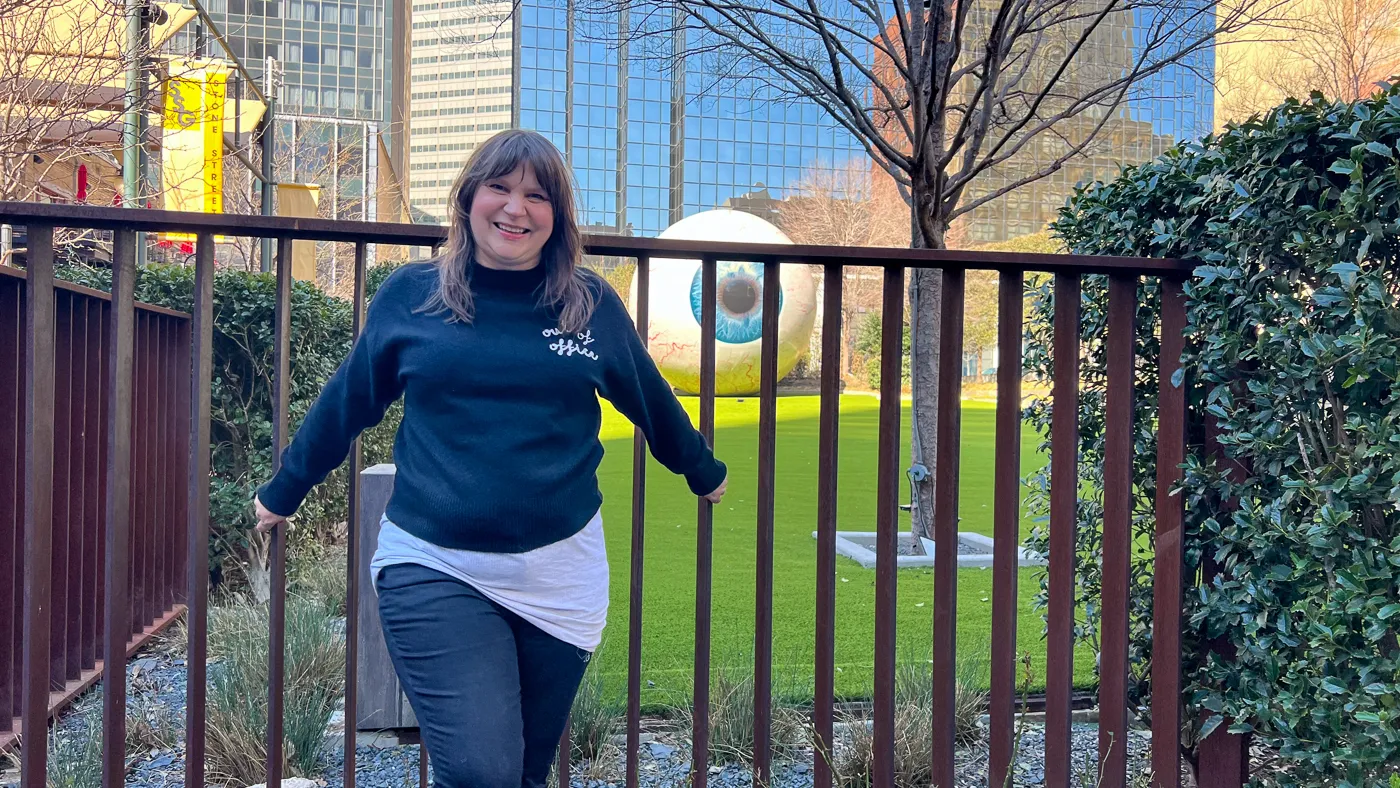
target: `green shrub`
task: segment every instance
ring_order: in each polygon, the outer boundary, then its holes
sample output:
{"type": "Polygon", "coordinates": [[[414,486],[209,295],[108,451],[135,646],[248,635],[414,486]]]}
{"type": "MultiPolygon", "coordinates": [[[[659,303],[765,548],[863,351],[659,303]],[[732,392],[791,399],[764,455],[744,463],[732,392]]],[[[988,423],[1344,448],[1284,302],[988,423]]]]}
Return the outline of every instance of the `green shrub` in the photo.
{"type": "Polygon", "coordinates": [[[328,617],[339,618],[346,616],[347,571],[346,548],[342,545],[308,544],[288,557],[288,592],[310,600],[321,602],[328,617]]]}
{"type": "MultiPolygon", "coordinates": [[[[1292,101],[1256,119],[1126,171],[1115,181],[1079,189],[1054,227],[1076,253],[1185,257],[1200,264],[1187,287],[1189,442],[1184,484],[1187,583],[1183,650],[1188,747],[1221,724],[1246,733],[1278,756],[1260,781],[1283,786],[1382,786],[1400,757],[1400,616],[1400,390],[1400,311],[1399,251],[1400,86],[1363,102],[1292,101]],[[1219,428],[1224,454],[1253,470],[1237,480],[1221,473],[1202,445],[1206,423],[1219,428]],[[1212,652],[1207,643],[1235,652],[1231,660],[1212,652]]],[[[1089,277],[1084,289],[1080,472],[1087,490],[1078,512],[1079,598],[1089,612],[1077,635],[1091,640],[1097,627],[1102,490],[1105,290],[1103,278],[1089,277]]],[[[1136,543],[1150,545],[1155,484],[1158,288],[1150,278],[1139,288],[1134,446],[1136,543]]],[[[1152,562],[1147,550],[1136,550],[1132,567],[1132,696],[1135,709],[1150,691],[1152,562]]],[[[1051,292],[1038,292],[1028,337],[1027,370],[1049,375],[1051,292]]],[[[1039,475],[1028,505],[1044,514],[1046,477],[1039,475]]],[[[1039,402],[1029,413],[1039,427],[1048,424],[1050,404],[1039,402]]],[[[1048,548],[1042,532],[1031,546],[1048,548]]]]}
{"type": "MultiPolygon", "coordinates": [[[[863,371],[867,384],[873,389],[879,389],[880,383],[882,328],[880,313],[871,312],[863,315],[858,324],[853,345],[854,351],[859,360],[858,365],[863,371]]],[[[902,354],[902,384],[907,386],[910,382],[910,328],[907,322],[903,325],[902,354]]]]}
{"type": "MultiPolygon", "coordinates": [[[[214,292],[214,372],[211,399],[211,446],[210,567],[234,567],[249,553],[248,533],[253,524],[251,504],[254,490],[270,476],[271,468],[275,282],[274,275],[222,269],[216,273],[214,292]]],[[[352,324],[350,302],[328,295],[307,282],[294,282],[291,303],[291,394],[288,406],[291,430],[295,431],[327,380],[349,352],[352,324]]],[[[192,310],[193,267],[178,265],[150,265],[139,269],[134,291],[138,301],[184,311],[192,310]]],[[[303,524],[337,523],[346,518],[345,469],[343,465],[310,495],[298,514],[303,524]]],[[[362,436],[366,464],[389,461],[402,407],[396,404],[381,425],[362,436]]],[[[58,272],[59,278],[110,292],[110,270],[65,265],[58,272]]],[[[395,267],[385,265],[367,271],[366,296],[370,298],[395,267]]],[[[314,527],[291,530],[293,540],[310,538],[318,530],[314,527]]]]}

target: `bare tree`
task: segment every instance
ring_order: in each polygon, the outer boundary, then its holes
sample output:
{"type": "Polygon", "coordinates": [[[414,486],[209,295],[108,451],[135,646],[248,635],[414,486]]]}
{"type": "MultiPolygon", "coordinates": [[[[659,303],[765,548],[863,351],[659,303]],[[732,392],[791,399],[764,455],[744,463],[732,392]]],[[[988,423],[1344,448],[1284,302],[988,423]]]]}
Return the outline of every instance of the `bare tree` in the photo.
{"type": "Polygon", "coordinates": [[[1353,101],[1375,93],[1377,85],[1400,74],[1400,0],[1289,0],[1275,19],[1229,36],[1221,48],[1220,113],[1223,119],[1237,121],[1269,109],[1289,97],[1305,98],[1316,90],[1331,99],[1353,101]]]}
{"type": "MultiPolygon", "coordinates": [[[[919,3],[862,0],[595,0],[588,6],[596,13],[616,13],[626,4],[631,15],[629,44],[653,43],[652,53],[674,66],[689,57],[707,58],[719,79],[758,80],[780,98],[814,102],[862,145],[874,163],[892,178],[908,201],[913,247],[944,249],[954,220],[1102,149],[1100,138],[1134,122],[1126,110],[1134,100],[1182,98],[1157,92],[1169,69],[1200,70],[1217,35],[1235,31],[1267,14],[1279,0],[992,0],[929,0],[919,3]],[[998,177],[993,188],[976,188],[992,174],[998,177]]],[[[936,271],[914,271],[910,287],[914,411],[912,461],[932,470],[936,420],[937,329],[942,279],[936,271]]],[[[914,486],[916,534],[932,530],[932,473],[914,486]]]]}
{"type": "MultiPolygon", "coordinates": [[[[877,246],[908,247],[909,229],[905,204],[889,179],[873,172],[868,161],[850,160],[839,166],[814,166],[807,169],[802,179],[788,187],[793,194],[779,204],[778,225],[795,243],[837,246],[877,246]]],[[[861,316],[879,308],[882,280],[878,271],[868,267],[845,268],[842,311],[842,375],[850,374],[855,329],[861,316]]]]}
{"type": "Polygon", "coordinates": [[[0,129],[0,200],[27,200],[42,196],[73,199],[75,174],[80,164],[90,180],[93,199],[110,203],[118,190],[122,119],[121,111],[126,95],[124,72],[126,59],[144,55],[122,51],[125,20],[122,5],[105,0],[0,0],[0,129]]]}

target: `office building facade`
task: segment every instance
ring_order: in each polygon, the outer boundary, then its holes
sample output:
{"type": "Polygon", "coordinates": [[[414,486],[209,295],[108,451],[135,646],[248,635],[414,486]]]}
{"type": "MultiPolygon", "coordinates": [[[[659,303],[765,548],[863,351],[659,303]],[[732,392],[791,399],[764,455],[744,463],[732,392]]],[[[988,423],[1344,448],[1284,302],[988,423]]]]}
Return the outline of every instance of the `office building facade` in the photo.
{"type": "MultiPolygon", "coordinates": [[[[1214,52],[1204,47],[1152,74],[1129,91],[1124,102],[1111,109],[1093,107],[1056,125],[1052,133],[1042,133],[1014,157],[971,182],[962,199],[965,205],[1047,170],[1050,174],[1025,184],[969,213],[964,221],[968,244],[995,243],[1042,231],[1054,220],[1078,184],[1116,178],[1121,166],[1148,161],[1184,141],[1199,138],[1211,132],[1214,124],[1214,52]],[[1090,138],[1094,140],[1055,169],[1053,165],[1068,153],[1071,142],[1090,138]]],[[[1098,85],[1110,84],[1144,57],[1144,47],[1151,46],[1157,59],[1181,44],[1145,43],[1151,35],[1160,35],[1149,10],[1112,13],[1095,29],[1058,91],[1065,96],[1082,95],[1098,85]]],[[[1047,68],[1058,65],[1078,31],[1068,25],[1059,35],[1067,40],[1043,45],[1047,68]]],[[[973,25],[988,26],[992,8],[974,9],[973,25]]],[[[1188,21],[1175,35],[1184,39],[1192,32],[1188,21]]],[[[1053,100],[1048,102],[1044,116],[1054,116],[1053,100]]]]}
{"type": "Polygon", "coordinates": [[[580,185],[580,223],[590,231],[654,236],[682,218],[764,189],[776,199],[786,195],[814,168],[837,168],[866,155],[855,140],[809,101],[786,101],[757,80],[718,79],[700,58],[671,59],[680,41],[649,38],[646,47],[632,34],[626,13],[586,17],[565,0],[541,0],[473,5],[454,0],[415,4],[412,66],[410,195],[416,214],[432,221],[445,221],[451,181],[475,146],[501,128],[517,126],[541,131],[567,155],[580,185]]]}

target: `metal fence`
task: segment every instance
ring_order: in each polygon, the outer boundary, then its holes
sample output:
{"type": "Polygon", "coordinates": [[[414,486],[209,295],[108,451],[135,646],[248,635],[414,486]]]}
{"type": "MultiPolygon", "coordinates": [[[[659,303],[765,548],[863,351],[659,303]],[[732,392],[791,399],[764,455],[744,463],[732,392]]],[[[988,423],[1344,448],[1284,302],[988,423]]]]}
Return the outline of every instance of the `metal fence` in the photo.
{"type": "Polygon", "coordinates": [[[131,396],[113,401],[110,356],[111,298],[105,293],[56,282],[35,324],[24,273],[0,266],[0,748],[17,737],[23,686],[46,698],[49,711],[61,707],[101,677],[106,651],[101,647],[107,544],[104,538],[111,463],[104,425],[113,406],[129,410],[133,433],[120,465],[128,468],[129,557],[124,584],[130,591],[113,633],[129,653],[182,612],[186,580],[184,538],[187,533],[186,488],[188,454],[183,447],[188,418],[189,315],[142,304],[134,308],[131,396]],[[16,579],[33,575],[50,578],[46,606],[31,611],[16,579]],[[26,542],[18,526],[29,505],[48,531],[47,544],[26,542]],[[50,653],[24,673],[21,646],[32,638],[48,638],[50,653]],[[40,490],[30,473],[49,466],[47,501],[25,493],[40,490]],[[49,438],[43,448],[26,435],[49,438]],[[31,393],[24,388],[29,379],[37,384],[31,393]],[[32,352],[36,340],[44,352],[32,352]]]}
{"type": "MultiPolygon", "coordinates": [[[[765,263],[758,463],[754,784],[767,785],[771,773],[770,720],[779,268],[789,263],[825,266],[824,314],[841,315],[841,266],[875,266],[883,271],[882,324],[902,324],[907,271],[918,268],[941,270],[944,305],[940,333],[933,628],[933,784],[953,786],[957,591],[957,544],[962,324],[965,270],[999,270],[1001,371],[1020,369],[1024,275],[1035,270],[1054,275],[1055,307],[1046,732],[1046,785],[1067,788],[1071,775],[1071,690],[1073,650],[1081,276],[1105,273],[1109,279],[1107,431],[1100,683],[1100,786],[1115,788],[1126,784],[1129,581],[1132,485],[1131,480],[1133,340],[1138,283],[1142,277],[1159,277],[1163,295],[1155,551],[1151,745],[1154,786],[1180,786],[1181,690],[1182,501],[1172,494],[1185,452],[1185,388],[1172,384],[1185,339],[1184,261],[1082,256],[768,245],[588,236],[587,253],[638,259],[637,325],[644,340],[649,330],[649,258],[702,259],[701,432],[714,436],[716,269],[722,259],[765,263]]],[[[292,239],[355,243],[354,335],[363,324],[365,263],[369,244],[431,247],[443,242],[444,227],[0,203],[0,222],[28,225],[29,332],[25,341],[26,391],[24,546],[31,565],[45,566],[57,552],[51,502],[62,475],[50,471],[58,433],[52,414],[56,346],[52,240],[55,226],[114,229],[113,296],[107,319],[109,403],[125,403],[142,384],[131,354],[141,324],[132,301],[136,230],[198,234],[188,365],[179,402],[190,413],[175,437],[189,457],[183,475],[188,615],[186,785],[204,785],[209,439],[214,234],[276,239],[278,251],[273,437],[278,448],[288,441],[290,260],[292,239]]],[[[1001,373],[997,383],[990,718],[991,785],[1003,786],[1013,753],[1020,509],[1020,377],[1001,373]]],[[[873,719],[875,787],[892,788],[894,762],[896,560],[901,435],[900,376],[885,375],[880,391],[873,719]]],[[[105,494],[105,651],[111,658],[104,688],[105,786],[122,785],[125,693],[123,663],[131,630],[129,601],[138,597],[131,573],[143,543],[127,527],[135,467],[108,462],[105,494]]],[[[814,725],[817,754],[833,748],[836,530],[839,364],[823,364],[821,381],[814,725]]],[[[708,778],[713,530],[711,503],[697,504],[693,762],[690,785],[705,788],[708,778]]],[[[628,638],[626,785],[639,785],[640,711],[646,447],[635,435],[628,638]]],[[[24,574],[24,722],[30,730],[43,727],[52,647],[47,612],[58,596],[57,573],[24,574]]],[[[286,571],[286,539],[273,532],[267,784],[281,781],[286,571]]],[[[1239,786],[1243,772],[1241,741],[1218,730],[1202,749],[1202,786],[1239,786]]],[[[356,709],[358,555],[353,526],[348,550],[346,710],[356,709]]],[[[126,456],[141,439],[130,409],[112,407],[103,416],[110,456],[126,456]]],[[[23,785],[39,788],[45,784],[45,743],[38,737],[22,749],[23,785]]],[[[901,330],[883,331],[882,369],[900,368],[901,330]]],[[[822,331],[822,356],[835,359],[841,350],[839,320],[825,320],[822,331]]],[[[832,786],[831,766],[820,754],[813,765],[816,788],[832,786]]],[[[359,489],[351,482],[348,522],[359,522],[359,489]]],[[[359,446],[351,452],[349,479],[360,478],[359,446]]],[[[346,752],[354,753],[354,725],[347,725],[346,752]]],[[[354,758],[348,758],[345,785],[354,785],[354,758]]]]}

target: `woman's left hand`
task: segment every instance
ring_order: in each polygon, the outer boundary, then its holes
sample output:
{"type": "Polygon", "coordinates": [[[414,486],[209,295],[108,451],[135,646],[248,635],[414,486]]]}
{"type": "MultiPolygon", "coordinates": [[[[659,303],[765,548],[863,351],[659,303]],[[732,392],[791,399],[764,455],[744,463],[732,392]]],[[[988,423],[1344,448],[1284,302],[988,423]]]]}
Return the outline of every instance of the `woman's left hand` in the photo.
{"type": "Polygon", "coordinates": [[[727,476],[715,490],[703,497],[713,504],[719,504],[727,489],[727,476]]]}

